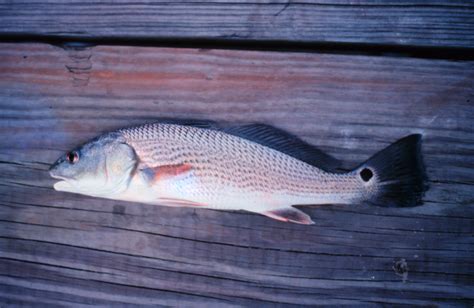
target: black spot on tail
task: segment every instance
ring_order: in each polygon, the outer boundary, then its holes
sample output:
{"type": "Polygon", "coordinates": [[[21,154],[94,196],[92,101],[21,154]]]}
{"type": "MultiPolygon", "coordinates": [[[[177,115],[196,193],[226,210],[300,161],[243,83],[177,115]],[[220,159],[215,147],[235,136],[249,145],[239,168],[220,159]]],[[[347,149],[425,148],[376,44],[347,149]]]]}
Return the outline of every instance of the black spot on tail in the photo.
{"type": "Polygon", "coordinates": [[[426,183],[427,179],[421,153],[421,135],[415,134],[401,139],[376,154],[358,168],[360,176],[363,181],[368,182],[373,176],[376,181],[373,188],[375,191],[367,202],[375,205],[387,207],[408,207],[422,204],[422,198],[428,187],[426,183]]]}
{"type": "Polygon", "coordinates": [[[365,168],[360,171],[360,175],[363,180],[363,181],[367,182],[373,177],[373,173],[370,169],[366,168],[365,168]]]}

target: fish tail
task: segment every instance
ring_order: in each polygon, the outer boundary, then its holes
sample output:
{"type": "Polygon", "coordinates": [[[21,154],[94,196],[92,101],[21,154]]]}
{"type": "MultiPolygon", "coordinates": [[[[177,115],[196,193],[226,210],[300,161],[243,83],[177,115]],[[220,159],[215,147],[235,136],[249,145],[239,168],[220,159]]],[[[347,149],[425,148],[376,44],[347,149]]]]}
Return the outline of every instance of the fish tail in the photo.
{"type": "Polygon", "coordinates": [[[366,188],[364,201],[374,205],[386,207],[409,207],[422,204],[422,198],[425,192],[428,188],[426,175],[421,152],[421,134],[415,134],[404,137],[374,155],[355,170],[366,188]]]}

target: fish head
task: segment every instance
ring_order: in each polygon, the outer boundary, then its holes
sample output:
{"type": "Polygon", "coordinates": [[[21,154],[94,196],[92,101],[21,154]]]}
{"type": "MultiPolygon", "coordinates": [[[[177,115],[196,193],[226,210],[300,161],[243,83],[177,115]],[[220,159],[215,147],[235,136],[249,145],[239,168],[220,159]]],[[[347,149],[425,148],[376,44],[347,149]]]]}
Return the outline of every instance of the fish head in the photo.
{"type": "Polygon", "coordinates": [[[126,189],[135,170],[137,165],[137,157],[132,147],[126,143],[122,136],[117,133],[111,133],[96,138],[85,144],[61,156],[50,168],[49,172],[52,177],[61,180],[54,184],[54,189],[58,191],[64,191],[94,196],[109,197],[126,189]]]}

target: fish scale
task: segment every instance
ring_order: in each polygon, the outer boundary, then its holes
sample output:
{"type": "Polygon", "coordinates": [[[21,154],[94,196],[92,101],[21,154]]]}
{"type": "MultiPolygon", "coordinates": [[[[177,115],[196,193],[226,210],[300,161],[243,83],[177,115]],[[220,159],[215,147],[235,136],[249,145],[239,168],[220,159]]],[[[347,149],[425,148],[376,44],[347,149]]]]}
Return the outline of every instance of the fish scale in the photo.
{"type": "MultiPolygon", "coordinates": [[[[189,193],[180,189],[180,196],[197,200],[213,208],[226,209],[235,207],[235,202],[229,202],[231,198],[237,199],[249,194],[258,196],[253,203],[274,203],[266,206],[280,207],[284,204],[300,204],[311,203],[331,197],[331,202],[340,202],[357,197],[358,181],[350,174],[331,174],[275,150],[247,140],[215,130],[169,124],[151,124],[135,128],[120,130],[128,144],[132,146],[143,164],[140,168],[154,167],[161,165],[172,165],[191,164],[193,171],[193,176],[197,179],[198,187],[193,187],[180,180],[169,185],[185,185],[189,193]],[[222,192],[228,192],[223,197],[222,192]]],[[[253,210],[256,204],[241,204],[239,209],[253,210]]]]}

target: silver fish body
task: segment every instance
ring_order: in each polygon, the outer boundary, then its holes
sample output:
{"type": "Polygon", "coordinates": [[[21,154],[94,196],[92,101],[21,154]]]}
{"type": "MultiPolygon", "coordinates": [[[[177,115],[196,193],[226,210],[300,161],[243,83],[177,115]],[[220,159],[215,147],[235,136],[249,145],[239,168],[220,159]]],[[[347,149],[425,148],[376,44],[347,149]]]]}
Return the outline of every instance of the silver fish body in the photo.
{"type": "Polygon", "coordinates": [[[291,205],[322,204],[352,204],[366,201],[381,205],[409,206],[419,204],[422,193],[426,190],[419,147],[420,137],[416,135],[406,137],[375,156],[354,170],[347,172],[331,172],[320,166],[306,162],[275,147],[267,146],[264,141],[274,142],[275,138],[279,138],[279,146],[286,149],[292,140],[264,126],[245,127],[245,136],[229,133],[224,130],[166,123],[156,123],[129,128],[106,134],[59,159],[50,171],[52,176],[64,180],[55,184],[55,189],[113,199],[169,206],[185,206],[226,210],[244,210],[263,214],[277,220],[308,224],[313,223],[310,217],[291,205]],[[395,195],[397,191],[409,194],[409,198],[395,195]],[[76,162],[70,161],[71,153],[78,157],[76,162]],[[386,167],[396,160],[399,166],[386,167]],[[257,141],[253,140],[252,136],[260,136],[257,141]],[[414,164],[406,160],[417,160],[414,164]]]}

